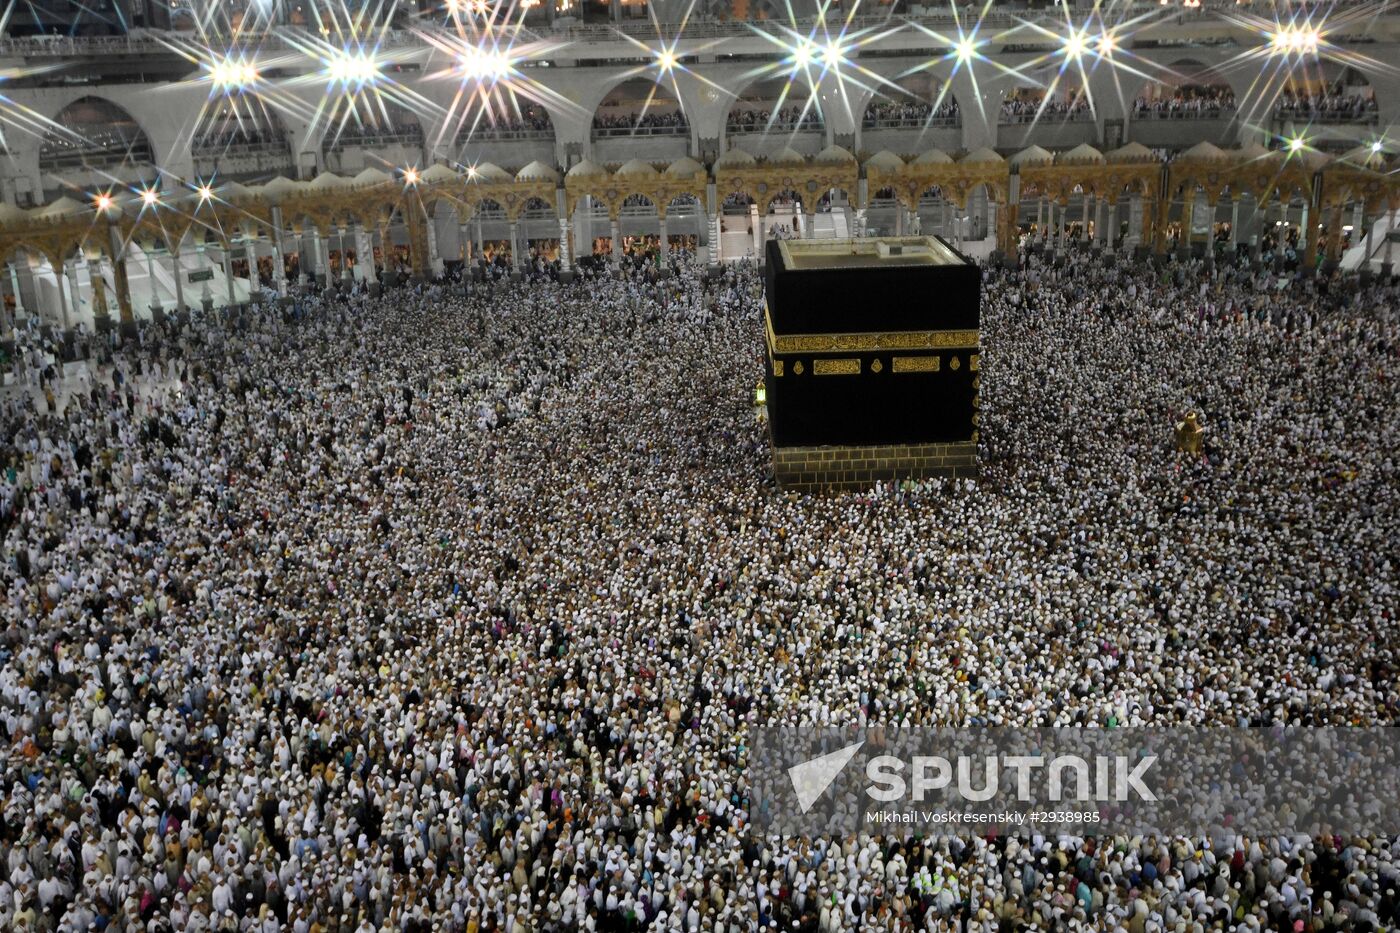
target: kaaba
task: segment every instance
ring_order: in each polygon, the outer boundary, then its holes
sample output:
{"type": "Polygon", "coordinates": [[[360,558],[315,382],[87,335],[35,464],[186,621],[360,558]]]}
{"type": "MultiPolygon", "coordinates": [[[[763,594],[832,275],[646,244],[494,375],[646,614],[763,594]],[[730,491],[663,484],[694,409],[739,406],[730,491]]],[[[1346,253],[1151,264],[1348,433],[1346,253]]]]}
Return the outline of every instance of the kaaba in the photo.
{"type": "Polygon", "coordinates": [[[773,240],[766,245],[765,322],[767,342],[766,402],[776,478],[782,487],[803,490],[864,487],[874,482],[940,475],[975,475],[978,419],[980,273],[976,266],[937,236],[835,240],[773,240]]]}

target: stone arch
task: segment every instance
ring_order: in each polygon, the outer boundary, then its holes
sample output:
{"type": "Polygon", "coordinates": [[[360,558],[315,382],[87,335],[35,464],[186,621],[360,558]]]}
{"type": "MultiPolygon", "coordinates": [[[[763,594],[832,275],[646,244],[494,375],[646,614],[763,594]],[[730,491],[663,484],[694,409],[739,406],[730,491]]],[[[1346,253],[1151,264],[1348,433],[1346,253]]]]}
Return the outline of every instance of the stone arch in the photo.
{"type": "Polygon", "coordinates": [[[424,129],[418,115],[410,108],[392,99],[379,95],[355,94],[336,97],[334,106],[328,106],[321,137],[323,151],[332,151],[351,146],[367,146],[397,143],[422,146],[424,129]]]}
{"type": "Polygon", "coordinates": [[[1291,72],[1272,103],[1271,116],[1278,123],[1319,124],[1376,123],[1379,117],[1379,107],[1374,80],[1353,64],[1328,63],[1311,73],[1300,69],[1291,72]]]}
{"type": "Polygon", "coordinates": [[[618,192],[617,211],[619,217],[628,212],[632,216],[649,216],[646,211],[659,217],[659,206],[653,197],[641,191],[632,190],[618,192]]]}
{"type": "Polygon", "coordinates": [[[832,211],[834,203],[842,203],[848,207],[852,204],[852,193],[841,187],[832,187],[822,191],[812,204],[816,213],[828,213],[832,211]],[[839,200],[835,195],[840,195],[839,200]]]}
{"type": "Polygon", "coordinates": [[[71,101],[54,115],[53,124],[40,143],[39,166],[41,172],[57,174],[67,171],[90,169],[106,169],[118,166],[153,164],[155,155],[150,136],[130,112],[106,97],[90,95],[71,101]]]}
{"type": "Polygon", "coordinates": [[[65,259],[78,253],[78,243],[60,244],[56,242],[41,244],[25,237],[0,244],[0,290],[3,294],[3,312],[0,317],[10,321],[22,306],[27,315],[43,318],[59,318],[65,301],[70,316],[77,304],[71,297],[71,281],[58,282],[58,271],[65,259]],[[54,287],[66,289],[62,299],[55,294],[50,298],[41,287],[41,277],[46,274],[54,276],[54,287]],[[9,268],[12,264],[15,271],[12,277],[9,268]]]}
{"type": "Polygon", "coordinates": [[[557,222],[557,213],[555,205],[548,200],[537,195],[533,195],[520,201],[515,209],[514,216],[522,221],[534,221],[547,219],[540,215],[547,213],[549,219],[557,222]]]}
{"type": "Polygon", "coordinates": [[[821,109],[820,96],[804,79],[772,74],[758,76],[741,86],[731,97],[725,119],[725,137],[755,133],[772,133],[785,134],[803,131],[825,131],[825,119],[821,109]]]}
{"type": "Polygon", "coordinates": [[[785,188],[777,190],[771,190],[765,193],[760,204],[761,212],[767,214],[771,213],[775,203],[781,201],[790,202],[795,208],[798,204],[805,208],[807,200],[805,195],[793,188],[785,188]]]}
{"type": "Polygon", "coordinates": [[[494,140],[553,139],[555,135],[554,119],[547,104],[518,92],[514,86],[497,85],[473,94],[448,116],[444,135],[452,139],[454,150],[474,141],[494,140]]]}
{"type": "Polygon", "coordinates": [[[1220,69],[1196,59],[1180,59],[1165,67],[1157,78],[1149,79],[1138,86],[1138,93],[1127,103],[1133,119],[1175,118],[1197,115],[1211,117],[1230,116],[1237,108],[1237,91],[1227,75],[1220,69]]]}
{"type": "Polygon", "coordinates": [[[1053,64],[1044,66],[1026,75],[1019,81],[1007,85],[997,121],[1004,124],[1026,124],[1049,120],[1094,119],[1094,103],[1088,85],[1076,68],[1062,69],[1053,64]]]}
{"type": "Polygon", "coordinates": [[[288,148],[288,134],[286,125],[276,111],[254,95],[238,95],[221,98],[204,109],[191,137],[191,146],[195,149],[215,149],[237,146],[259,145],[270,148],[275,147],[288,148]]]}
{"type": "Polygon", "coordinates": [[[612,83],[600,97],[591,114],[591,132],[594,139],[610,136],[653,135],[690,135],[690,125],[677,84],[661,76],[633,75],[612,83]]]}
{"type": "Polygon", "coordinates": [[[470,208],[469,219],[495,217],[505,218],[506,214],[504,206],[494,198],[489,196],[478,197],[474,202],[467,202],[470,208]]]}
{"type": "Polygon", "coordinates": [[[930,71],[924,70],[886,82],[862,95],[864,102],[860,109],[862,129],[895,128],[923,129],[934,126],[951,128],[960,127],[962,123],[961,109],[950,82],[930,71]]]}

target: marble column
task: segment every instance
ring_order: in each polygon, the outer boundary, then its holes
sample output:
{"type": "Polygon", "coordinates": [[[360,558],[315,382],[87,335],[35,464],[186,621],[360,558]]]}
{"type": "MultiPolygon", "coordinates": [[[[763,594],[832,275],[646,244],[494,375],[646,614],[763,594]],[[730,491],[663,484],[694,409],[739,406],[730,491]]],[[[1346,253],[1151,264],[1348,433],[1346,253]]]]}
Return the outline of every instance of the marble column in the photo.
{"type": "Polygon", "coordinates": [[[288,295],[285,264],[284,231],[280,207],[274,206],[271,211],[273,224],[272,250],[273,254],[273,272],[274,284],[280,298],[284,298],[288,295]]]}
{"type": "Polygon", "coordinates": [[[560,232],[559,238],[560,242],[560,271],[566,273],[571,271],[571,263],[570,222],[565,218],[560,218],[559,222],[560,232]]]}
{"type": "MultiPolygon", "coordinates": [[[[196,246],[196,269],[201,272],[207,269],[212,270],[212,265],[208,260],[206,244],[201,243],[196,246]]],[[[210,279],[205,278],[201,285],[200,297],[202,306],[207,310],[211,308],[213,300],[210,279]]]]}
{"type": "Polygon", "coordinates": [[[469,269],[472,259],[472,244],[469,236],[468,225],[464,222],[459,222],[459,246],[460,256],[463,266],[464,272],[469,269]]]}
{"type": "MultiPolygon", "coordinates": [[[[18,269],[14,262],[7,263],[12,292],[15,302],[15,314],[16,318],[27,316],[27,312],[24,306],[19,280],[18,269]]],[[[19,255],[23,257],[26,255],[21,251],[19,255]]]]}
{"type": "Polygon", "coordinates": [[[610,226],[611,249],[610,258],[610,264],[615,270],[620,268],[621,257],[622,253],[622,242],[620,228],[620,223],[618,219],[611,219],[610,226]]]}
{"type": "Polygon", "coordinates": [[[516,274],[520,274],[524,268],[524,251],[519,234],[519,225],[517,220],[511,219],[509,223],[509,231],[511,254],[511,267],[516,274]]]}
{"type": "Polygon", "coordinates": [[[1309,204],[1303,203],[1299,234],[1299,240],[1300,260],[1303,268],[1310,269],[1315,266],[1315,249],[1314,245],[1315,233],[1313,227],[1315,223],[1309,204]]]}
{"type": "Polygon", "coordinates": [[[428,265],[430,272],[433,277],[441,276],[444,267],[443,262],[438,250],[435,218],[430,215],[423,218],[426,226],[426,238],[428,253],[428,265]]]}
{"type": "Polygon", "coordinates": [[[1206,237],[1205,258],[1207,263],[1213,265],[1215,256],[1215,234],[1214,227],[1218,214],[1219,200],[1207,202],[1208,216],[1206,226],[1206,237]]]}
{"type": "Polygon", "coordinates": [[[710,249],[711,263],[718,266],[723,260],[722,237],[720,215],[716,214],[711,216],[709,220],[710,230],[710,249]]]}
{"type": "Polygon", "coordinates": [[[65,260],[63,264],[63,274],[68,284],[68,292],[71,297],[73,311],[75,316],[80,309],[82,302],[78,277],[76,260],[65,260]]]}
{"type": "Polygon", "coordinates": [[[1238,251],[1238,236],[1239,224],[1240,202],[1238,197],[1232,194],[1230,197],[1231,211],[1231,223],[1229,241],[1229,250],[1232,256],[1238,251]]]}
{"type": "Polygon", "coordinates": [[[1393,273],[1392,254],[1393,243],[1391,236],[1395,226],[1396,212],[1387,205],[1383,259],[1382,266],[1382,275],[1389,277],[1393,273]]]}
{"type": "Polygon", "coordinates": [[[372,234],[363,223],[357,223],[354,234],[357,252],[355,271],[363,283],[370,284],[377,282],[374,259],[372,234]]]}
{"type": "Polygon", "coordinates": [[[134,328],[134,316],[131,303],[127,262],[127,245],[119,228],[114,223],[108,222],[108,230],[113,269],[113,286],[118,307],[119,319],[124,327],[134,328]]]}
{"type": "Polygon", "coordinates": [[[658,268],[665,269],[668,265],[668,255],[669,249],[667,223],[667,218],[663,215],[659,219],[659,251],[658,268]]]}
{"type": "Polygon", "coordinates": [[[61,262],[58,266],[54,268],[56,286],[59,300],[60,322],[65,331],[72,327],[67,292],[67,284],[65,271],[66,263],[61,262]]]}
{"type": "Polygon", "coordinates": [[[225,268],[227,298],[228,302],[227,307],[231,309],[237,307],[238,301],[234,278],[234,242],[230,240],[224,244],[225,268]]]}
{"type": "MultiPolygon", "coordinates": [[[[152,253],[150,247],[143,250],[146,262],[147,275],[151,294],[151,298],[149,307],[153,314],[158,314],[162,310],[158,293],[152,253]]],[[[59,288],[62,295],[62,283],[60,279],[59,288]]]]}
{"type": "Polygon", "coordinates": [[[107,305],[105,284],[103,279],[102,266],[102,254],[98,253],[88,259],[88,268],[90,283],[93,294],[93,312],[95,324],[100,321],[104,326],[109,319],[109,310],[107,305]]]}
{"type": "MultiPolygon", "coordinates": [[[[337,227],[337,234],[339,245],[341,272],[340,278],[347,289],[353,284],[353,268],[350,262],[347,240],[347,229],[344,225],[337,227]]],[[[358,264],[359,258],[358,244],[356,247],[356,264],[358,264]]]]}
{"type": "Polygon", "coordinates": [[[331,274],[329,251],[330,235],[322,236],[318,229],[316,233],[317,259],[317,281],[319,285],[326,286],[333,285],[331,274]]]}

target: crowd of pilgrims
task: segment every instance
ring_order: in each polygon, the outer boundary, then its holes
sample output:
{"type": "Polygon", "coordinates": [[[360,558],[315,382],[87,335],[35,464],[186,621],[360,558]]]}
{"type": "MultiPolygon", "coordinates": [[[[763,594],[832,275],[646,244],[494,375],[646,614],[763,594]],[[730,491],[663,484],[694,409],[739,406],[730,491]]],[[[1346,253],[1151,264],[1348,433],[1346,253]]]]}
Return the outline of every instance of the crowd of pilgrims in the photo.
{"type": "Polygon", "coordinates": [[[818,130],[822,128],[822,117],[814,100],[805,105],[783,107],[773,111],[761,108],[753,109],[735,109],[728,114],[727,127],[729,132],[818,130]]]}
{"type": "Polygon", "coordinates": [[[1220,85],[1207,86],[1190,86],[1177,89],[1168,96],[1141,96],[1134,102],[1133,115],[1138,118],[1172,118],[1186,116],[1204,118],[1219,116],[1236,108],[1236,99],[1231,87],[1220,85]]]}
{"type": "Polygon", "coordinates": [[[932,124],[951,124],[956,122],[960,113],[958,103],[951,97],[936,104],[915,100],[899,100],[873,101],[867,105],[863,117],[863,128],[918,126],[932,124]]]}
{"type": "Polygon", "coordinates": [[[664,129],[684,130],[689,126],[683,112],[678,109],[670,112],[651,111],[627,113],[595,114],[593,120],[593,128],[607,130],[664,129]]]}
{"type": "Polygon", "coordinates": [[[499,137],[503,138],[552,132],[552,123],[547,112],[539,104],[529,103],[514,111],[504,112],[493,109],[484,110],[463,121],[458,131],[459,139],[499,137]]]}
{"type": "Polygon", "coordinates": [[[1092,112],[1091,103],[1087,95],[1080,93],[1062,97],[1049,97],[1037,94],[1018,93],[1004,100],[1000,109],[1000,121],[1008,123],[1033,122],[1043,118],[1060,118],[1071,119],[1085,117],[1092,112]]]}
{"type": "Polygon", "coordinates": [[[1275,117],[1281,119],[1344,120],[1359,120],[1376,115],[1377,105],[1373,92],[1345,94],[1338,88],[1327,94],[1314,94],[1296,93],[1287,89],[1283,90],[1275,107],[1275,117]]]}
{"type": "Polygon", "coordinates": [[[979,479],[906,483],[841,494],[792,496],[774,488],[753,389],[763,369],[760,274],[736,264],[717,277],[680,255],[674,271],[457,287],[433,283],[142,325],[138,338],[86,337],[91,359],[67,372],[21,351],[0,408],[0,634],[0,930],[153,931],[798,930],[1380,930],[1400,922],[1400,840],[1372,836],[1250,839],[1061,836],[777,838],[750,828],[743,752],[749,729],[767,723],[1205,725],[1391,723],[1395,714],[1399,436],[1396,288],[1278,279],[1245,267],[1082,259],[984,271],[979,479]],[[1170,425],[1193,408],[1209,430],[1204,457],[1174,452],[1170,425]]]}

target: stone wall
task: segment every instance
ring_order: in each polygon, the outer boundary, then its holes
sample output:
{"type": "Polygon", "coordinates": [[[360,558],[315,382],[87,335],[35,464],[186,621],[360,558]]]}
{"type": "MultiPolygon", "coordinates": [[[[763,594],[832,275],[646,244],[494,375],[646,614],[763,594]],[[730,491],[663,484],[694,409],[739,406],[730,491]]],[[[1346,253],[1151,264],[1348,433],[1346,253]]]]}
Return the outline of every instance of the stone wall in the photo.
{"type": "Polygon", "coordinates": [[[802,492],[866,488],[876,482],[935,476],[971,477],[977,476],[976,442],[860,447],[790,447],[773,449],[774,472],[781,489],[802,492]]]}

